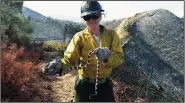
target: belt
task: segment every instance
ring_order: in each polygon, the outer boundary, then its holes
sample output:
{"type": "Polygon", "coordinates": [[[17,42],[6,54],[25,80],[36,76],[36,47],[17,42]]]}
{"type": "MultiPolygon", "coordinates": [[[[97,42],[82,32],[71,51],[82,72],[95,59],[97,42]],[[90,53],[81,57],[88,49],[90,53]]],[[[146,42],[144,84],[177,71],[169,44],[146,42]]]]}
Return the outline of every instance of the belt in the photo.
{"type": "MultiPolygon", "coordinates": [[[[96,79],[93,79],[85,77],[81,75],[79,75],[79,79],[83,81],[86,81],[90,83],[94,83],[95,84],[96,83],[96,79]]],[[[106,82],[107,78],[108,77],[104,78],[98,79],[98,85],[106,82]]]]}

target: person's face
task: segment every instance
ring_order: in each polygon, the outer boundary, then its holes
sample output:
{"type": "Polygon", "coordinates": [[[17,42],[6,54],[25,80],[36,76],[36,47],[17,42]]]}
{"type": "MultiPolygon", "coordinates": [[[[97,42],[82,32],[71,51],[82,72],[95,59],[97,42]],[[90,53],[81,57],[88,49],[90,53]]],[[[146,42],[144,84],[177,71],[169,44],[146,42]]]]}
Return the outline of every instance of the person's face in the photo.
{"type": "Polygon", "coordinates": [[[84,20],[86,24],[89,28],[93,30],[94,29],[98,27],[101,19],[101,15],[102,17],[101,13],[93,13],[95,14],[91,14],[83,17],[84,20]]]}

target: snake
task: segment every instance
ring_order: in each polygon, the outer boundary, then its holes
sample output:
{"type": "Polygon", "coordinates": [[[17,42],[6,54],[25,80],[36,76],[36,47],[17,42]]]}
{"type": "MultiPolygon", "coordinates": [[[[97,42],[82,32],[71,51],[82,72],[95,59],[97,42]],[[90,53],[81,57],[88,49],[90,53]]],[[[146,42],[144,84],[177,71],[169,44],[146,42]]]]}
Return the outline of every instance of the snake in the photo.
{"type": "MultiPolygon", "coordinates": [[[[67,74],[68,72],[73,70],[84,69],[88,67],[89,64],[90,66],[90,62],[92,54],[92,52],[95,50],[91,50],[88,54],[88,59],[85,65],[80,67],[81,66],[72,66],[68,68],[64,69],[64,71],[61,71],[63,72],[59,75],[61,76],[67,74]]],[[[98,87],[97,89],[99,78],[100,66],[100,62],[96,56],[97,62],[97,66],[96,79],[95,86],[95,90],[94,94],[89,95],[89,99],[91,99],[96,96],[97,96],[98,92],[97,91],[98,87]]],[[[72,101],[71,99],[70,103],[72,101]]],[[[74,95],[73,96],[74,98],[74,95]]]]}

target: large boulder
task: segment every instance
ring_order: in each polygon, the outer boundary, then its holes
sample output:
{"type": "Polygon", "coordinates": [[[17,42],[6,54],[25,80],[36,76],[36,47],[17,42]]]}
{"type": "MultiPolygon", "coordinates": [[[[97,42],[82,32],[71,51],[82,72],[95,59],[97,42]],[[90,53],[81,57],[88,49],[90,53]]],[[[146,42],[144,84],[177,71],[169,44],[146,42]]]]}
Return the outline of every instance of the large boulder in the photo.
{"type": "Polygon", "coordinates": [[[178,17],[172,13],[167,10],[161,9],[157,9],[159,10],[154,10],[141,13],[138,14],[133,17],[134,18],[132,22],[129,22],[127,30],[128,30],[129,36],[127,36],[127,40],[129,38],[128,42],[124,43],[123,48],[124,53],[125,57],[125,65],[126,70],[135,71],[139,71],[142,75],[142,77],[147,79],[149,80],[158,88],[165,91],[166,93],[170,94],[174,97],[179,101],[184,101],[184,19],[178,17]]]}

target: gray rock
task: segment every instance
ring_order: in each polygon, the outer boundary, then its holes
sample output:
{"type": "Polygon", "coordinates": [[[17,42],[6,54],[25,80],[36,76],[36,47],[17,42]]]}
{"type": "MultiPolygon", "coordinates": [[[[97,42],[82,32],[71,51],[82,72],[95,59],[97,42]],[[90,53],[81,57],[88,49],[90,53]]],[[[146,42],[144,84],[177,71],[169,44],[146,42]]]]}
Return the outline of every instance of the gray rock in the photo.
{"type": "Polygon", "coordinates": [[[150,80],[156,87],[161,88],[167,93],[171,94],[173,97],[177,98],[178,101],[184,101],[184,19],[182,19],[176,16],[170,12],[166,10],[162,9],[157,9],[159,10],[148,11],[135,16],[137,18],[133,22],[129,24],[128,31],[130,33],[131,37],[130,41],[123,46],[123,50],[125,55],[125,68],[134,68],[134,69],[143,73],[143,77],[144,77],[150,80]]]}

